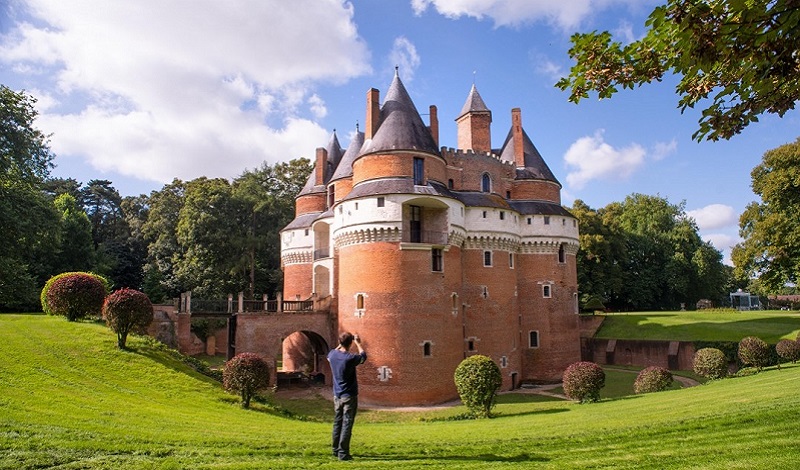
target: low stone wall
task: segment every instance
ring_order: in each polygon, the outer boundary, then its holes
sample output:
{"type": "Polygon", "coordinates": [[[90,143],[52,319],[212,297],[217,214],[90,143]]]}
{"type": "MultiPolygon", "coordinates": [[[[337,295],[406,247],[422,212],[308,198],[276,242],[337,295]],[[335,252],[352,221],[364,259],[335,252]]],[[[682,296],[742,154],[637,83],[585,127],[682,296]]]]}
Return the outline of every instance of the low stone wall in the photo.
{"type": "Polygon", "coordinates": [[[690,342],[669,341],[602,339],[587,337],[581,337],[582,360],[594,362],[603,365],[618,365],[646,367],[651,366],[658,366],[673,370],[691,370],[693,357],[695,352],[694,344],[690,342]]]}
{"type": "Polygon", "coordinates": [[[227,328],[218,329],[213,336],[204,341],[191,332],[191,315],[184,313],[179,313],[173,304],[153,304],[154,317],[146,333],[170,347],[178,350],[182,353],[188,355],[209,354],[207,355],[223,354],[227,352],[228,335],[227,328]]]}

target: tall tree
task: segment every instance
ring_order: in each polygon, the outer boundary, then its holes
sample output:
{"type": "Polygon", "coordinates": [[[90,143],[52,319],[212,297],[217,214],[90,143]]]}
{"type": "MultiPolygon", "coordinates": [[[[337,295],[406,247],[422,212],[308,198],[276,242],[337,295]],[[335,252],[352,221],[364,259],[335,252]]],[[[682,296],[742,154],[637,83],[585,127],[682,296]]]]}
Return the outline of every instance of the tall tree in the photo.
{"type": "Polygon", "coordinates": [[[682,303],[692,307],[701,297],[719,301],[728,281],[719,251],[699,237],[694,221],[687,217],[682,204],[674,205],[662,197],[632,194],[622,202],[614,202],[596,211],[592,210],[581,201],[576,201],[571,211],[579,218],[581,247],[578,256],[578,280],[584,298],[599,297],[610,308],[624,310],[660,309],[675,309],[682,303]]]}
{"type": "Polygon", "coordinates": [[[55,198],[54,205],[60,216],[60,233],[58,249],[53,252],[55,273],[74,271],[88,271],[92,269],[94,264],[94,249],[92,239],[91,224],[86,214],[72,195],[65,193],[55,198]]]}
{"type": "Polygon", "coordinates": [[[178,243],[177,235],[178,219],[185,200],[186,184],[177,178],[159,191],[153,191],[148,198],[149,209],[146,220],[140,225],[143,238],[147,244],[147,262],[144,268],[144,291],[152,301],[157,303],[179,296],[181,292],[193,287],[181,283],[176,274],[176,263],[184,255],[184,248],[178,243]]]}
{"type": "Polygon", "coordinates": [[[646,21],[647,33],[643,38],[626,45],[616,42],[608,31],[573,35],[570,56],[576,60],[569,76],[561,79],[555,86],[570,91],[570,100],[577,103],[594,91],[602,98],[608,98],[617,92],[617,87],[629,88],[660,80],[669,72],[682,78],[675,89],[680,97],[678,104],[682,111],[702,103],[706,104],[693,139],[727,139],[740,132],[763,113],[771,113],[783,116],[800,98],[800,7],[795,0],[668,0],[665,5],[657,6],[646,21]]]}
{"type": "Polygon", "coordinates": [[[762,285],[769,291],[777,292],[787,284],[796,284],[800,278],[800,189],[800,138],[793,142],[768,151],[764,155],[761,163],[752,170],[751,174],[753,191],[761,198],[761,202],[751,202],[740,217],[740,236],[745,240],[732,249],[732,257],[737,275],[741,277],[757,277],[762,285]]]}
{"type": "Polygon", "coordinates": [[[52,203],[41,190],[41,183],[49,174],[54,156],[49,147],[48,136],[33,126],[38,113],[34,107],[36,99],[22,92],[16,92],[0,84],[0,228],[0,310],[31,308],[37,304],[37,292],[50,274],[49,269],[40,263],[48,259],[47,254],[54,246],[57,238],[58,216],[52,203]]]}

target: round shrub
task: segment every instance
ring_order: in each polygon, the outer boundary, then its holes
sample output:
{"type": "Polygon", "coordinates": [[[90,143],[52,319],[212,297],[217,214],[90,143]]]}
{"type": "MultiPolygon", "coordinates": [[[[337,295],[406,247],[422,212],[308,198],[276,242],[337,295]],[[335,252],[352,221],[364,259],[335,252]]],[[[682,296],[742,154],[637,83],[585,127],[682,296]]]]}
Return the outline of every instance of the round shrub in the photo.
{"type": "Polygon", "coordinates": [[[270,384],[270,368],[268,363],[258,355],[254,353],[240,353],[225,363],[223,371],[223,386],[226,391],[233,393],[239,393],[242,401],[241,404],[243,408],[249,408],[250,400],[257,392],[268,388],[270,384]]]}
{"type": "Polygon", "coordinates": [[[703,348],[696,351],[693,360],[693,371],[698,374],[709,379],[717,379],[726,377],[728,373],[728,365],[727,360],[723,352],[716,348],[703,348]]]}
{"type": "Polygon", "coordinates": [[[119,349],[125,349],[128,333],[144,334],[153,319],[153,307],[147,295],[134,289],[122,288],[112,293],[107,297],[103,306],[103,314],[109,327],[117,334],[119,349]]]}
{"type": "Polygon", "coordinates": [[[780,357],[793,363],[800,359],[800,343],[797,341],[787,339],[783,339],[778,342],[775,347],[777,353],[780,357]]]}
{"type": "Polygon", "coordinates": [[[107,291],[107,281],[103,277],[92,273],[80,272],[68,272],[54,276],[46,282],[41,294],[42,310],[49,315],[58,315],[66,317],[69,321],[73,321],[90,316],[99,317],[107,291]]]}
{"type": "Polygon", "coordinates": [[[759,371],[769,363],[770,355],[770,349],[766,342],[757,337],[750,336],[742,339],[739,344],[738,352],[738,356],[743,364],[755,367],[759,371]]]}
{"type": "Polygon", "coordinates": [[[568,398],[584,403],[585,402],[598,401],[600,389],[605,385],[605,374],[602,368],[593,362],[582,361],[574,363],[567,367],[563,375],[563,388],[565,393],[568,398]]]}
{"type": "Polygon", "coordinates": [[[656,392],[662,391],[668,388],[673,382],[673,377],[670,371],[662,367],[655,366],[651,366],[640,371],[634,383],[634,392],[638,394],[656,392]]]}
{"type": "Polygon", "coordinates": [[[477,417],[491,417],[491,410],[494,406],[496,393],[502,383],[502,374],[496,363],[486,356],[480,355],[474,355],[463,360],[455,370],[454,378],[458,393],[462,401],[472,414],[477,417]]]}

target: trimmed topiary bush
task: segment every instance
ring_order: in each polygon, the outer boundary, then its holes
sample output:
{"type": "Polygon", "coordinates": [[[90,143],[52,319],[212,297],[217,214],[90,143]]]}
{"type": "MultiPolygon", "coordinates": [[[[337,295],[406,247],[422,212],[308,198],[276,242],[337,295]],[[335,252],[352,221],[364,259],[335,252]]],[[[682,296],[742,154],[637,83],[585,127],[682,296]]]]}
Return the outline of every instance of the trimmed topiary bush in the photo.
{"type": "Polygon", "coordinates": [[[793,363],[800,359],[800,343],[797,341],[787,339],[783,339],[778,342],[775,347],[777,353],[780,357],[793,363]]]}
{"type": "Polygon", "coordinates": [[[117,334],[119,349],[125,349],[127,337],[129,333],[145,334],[147,328],[153,320],[153,309],[152,304],[147,295],[135,289],[123,288],[112,293],[107,297],[103,306],[103,314],[109,327],[117,334]]]}
{"type": "Polygon", "coordinates": [[[491,410],[495,403],[496,393],[502,383],[502,374],[496,363],[486,356],[480,355],[474,355],[463,360],[455,370],[454,379],[461,400],[473,416],[491,418],[491,410]]]}
{"type": "Polygon", "coordinates": [[[105,278],[96,274],[83,272],[68,272],[54,276],[46,282],[41,294],[42,309],[46,314],[63,316],[72,321],[91,316],[99,317],[102,309],[105,297],[108,292],[108,284],[105,278]]]}
{"type": "Polygon", "coordinates": [[[593,362],[582,361],[571,364],[565,371],[563,375],[563,388],[566,396],[572,400],[576,400],[582,403],[597,401],[599,400],[599,393],[605,384],[605,374],[602,368],[593,362]]]}
{"type": "Polygon", "coordinates": [[[721,350],[714,348],[703,348],[696,351],[693,360],[693,371],[698,374],[709,379],[718,379],[726,377],[728,373],[728,362],[726,356],[721,350]]]}
{"type": "Polygon", "coordinates": [[[241,397],[241,404],[243,408],[249,408],[250,401],[258,391],[269,388],[270,382],[270,368],[268,363],[258,355],[254,353],[240,353],[225,363],[223,371],[223,386],[226,391],[233,393],[239,393],[241,397]]]}
{"type": "Polygon", "coordinates": [[[673,376],[670,371],[662,367],[656,366],[651,366],[640,371],[634,383],[634,392],[638,394],[656,392],[662,391],[668,388],[673,382],[673,376]]]}
{"type": "Polygon", "coordinates": [[[769,364],[770,356],[770,349],[766,342],[757,337],[750,336],[742,339],[739,344],[738,355],[739,358],[743,364],[755,367],[759,371],[769,364]]]}

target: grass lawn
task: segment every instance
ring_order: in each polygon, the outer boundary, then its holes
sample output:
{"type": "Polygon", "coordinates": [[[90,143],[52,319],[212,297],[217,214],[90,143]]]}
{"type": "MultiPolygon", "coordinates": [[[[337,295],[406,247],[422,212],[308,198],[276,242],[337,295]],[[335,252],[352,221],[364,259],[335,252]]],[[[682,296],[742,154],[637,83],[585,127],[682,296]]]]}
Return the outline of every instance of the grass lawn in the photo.
{"type": "Polygon", "coordinates": [[[99,323],[69,323],[60,318],[23,315],[0,315],[0,454],[0,469],[142,469],[433,468],[686,468],[798,468],[800,430],[795,415],[800,406],[800,365],[784,366],[781,371],[770,369],[754,376],[712,382],[698,387],[616,399],[585,405],[519,394],[503,395],[495,411],[500,415],[491,420],[447,420],[465,411],[460,407],[421,413],[374,411],[359,413],[352,444],[355,461],[341,463],[330,458],[330,424],[325,416],[303,420],[289,417],[257,402],[251,410],[241,409],[235,396],[224,394],[219,384],[190,370],[152,342],[136,337],[129,339],[130,351],[116,350],[116,336],[99,323]]]}
{"type": "Polygon", "coordinates": [[[720,312],[686,311],[688,312],[650,312],[623,314],[608,314],[595,337],[606,339],[632,339],[686,341],[730,341],[737,342],[746,336],[757,336],[771,344],[775,344],[781,339],[796,339],[800,330],[800,314],[781,311],[720,312]]]}

